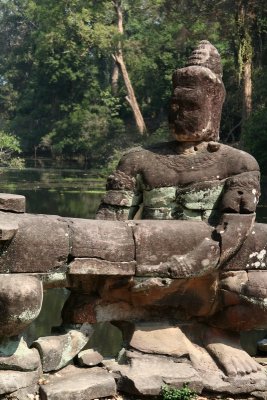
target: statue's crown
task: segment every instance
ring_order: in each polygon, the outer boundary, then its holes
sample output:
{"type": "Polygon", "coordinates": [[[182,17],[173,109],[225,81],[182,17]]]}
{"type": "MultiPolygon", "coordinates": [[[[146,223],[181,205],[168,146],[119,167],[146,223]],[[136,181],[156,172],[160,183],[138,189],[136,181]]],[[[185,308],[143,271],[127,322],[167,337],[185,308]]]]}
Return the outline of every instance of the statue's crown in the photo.
{"type": "Polygon", "coordinates": [[[186,66],[202,66],[208,68],[221,78],[222,76],[222,68],[221,59],[219,54],[216,48],[207,40],[202,40],[199,44],[193,51],[187,62],[186,66]]]}

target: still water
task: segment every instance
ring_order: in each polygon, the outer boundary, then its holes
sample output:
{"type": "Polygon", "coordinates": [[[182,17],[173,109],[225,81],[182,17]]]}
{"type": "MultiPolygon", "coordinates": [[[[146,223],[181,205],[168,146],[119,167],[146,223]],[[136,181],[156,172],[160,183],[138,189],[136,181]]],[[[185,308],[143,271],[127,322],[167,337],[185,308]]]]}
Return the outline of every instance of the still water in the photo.
{"type": "MultiPolygon", "coordinates": [[[[71,169],[41,168],[26,168],[23,170],[17,170],[5,169],[1,170],[0,179],[0,192],[23,194],[26,198],[26,204],[27,212],[36,213],[53,214],[68,217],[88,218],[93,219],[98,206],[105,189],[105,178],[86,170],[71,169]]],[[[38,318],[29,328],[27,332],[27,340],[29,344],[36,338],[42,336],[49,335],[53,326],[59,326],[61,322],[60,313],[62,307],[69,293],[67,289],[49,289],[44,294],[44,301],[42,310],[38,318]]],[[[94,335],[91,339],[89,345],[98,350],[105,356],[115,356],[118,352],[121,346],[121,336],[118,329],[109,324],[99,324],[94,335]]],[[[267,223],[267,182],[263,182],[262,189],[263,196],[257,211],[257,221],[267,223]]],[[[256,350],[255,344],[257,340],[264,338],[267,332],[250,332],[257,338],[246,344],[247,349],[252,355],[256,350]],[[249,349],[248,344],[253,347],[249,349]]]]}
{"type": "MultiPolygon", "coordinates": [[[[52,214],[61,216],[93,219],[102,196],[105,191],[105,178],[84,170],[70,169],[32,168],[27,168],[20,170],[3,169],[0,175],[0,192],[14,193],[26,196],[26,211],[30,213],[52,214]]],[[[60,326],[61,320],[60,315],[63,305],[69,294],[68,289],[51,289],[45,291],[42,310],[39,316],[28,329],[25,335],[29,346],[37,337],[50,335],[52,327],[60,326]]],[[[98,325],[88,345],[98,350],[104,356],[115,356],[119,351],[121,347],[121,335],[117,328],[108,323],[98,325]]]]}

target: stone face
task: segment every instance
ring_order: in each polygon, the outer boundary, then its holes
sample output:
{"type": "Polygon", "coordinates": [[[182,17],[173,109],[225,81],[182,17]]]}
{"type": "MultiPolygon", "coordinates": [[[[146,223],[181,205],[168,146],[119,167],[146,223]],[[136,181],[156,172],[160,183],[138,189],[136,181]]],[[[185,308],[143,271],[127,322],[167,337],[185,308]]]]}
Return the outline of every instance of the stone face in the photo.
{"type": "Polygon", "coordinates": [[[0,394],[12,393],[22,388],[25,388],[29,386],[33,385],[37,383],[41,373],[39,370],[33,371],[27,371],[27,372],[7,370],[8,371],[1,370],[0,373],[0,394]]]}
{"type": "Polygon", "coordinates": [[[0,346],[0,370],[5,370],[28,371],[33,371],[38,369],[41,365],[40,357],[38,351],[35,349],[29,349],[23,337],[16,340],[13,338],[3,341],[0,346]]]}
{"type": "MultiPolygon", "coordinates": [[[[14,238],[0,259],[0,272],[25,272],[46,272],[65,267],[67,262],[67,258],[69,253],[69,233],[67,224],[61,217],[51,216],[25,214],[17,215],[13,214],[8,216],[8,221],[18,224],[19,229],[14,238]]],[[[2,221],[7,221],[6,213],[0,213],[0,226],[2,221]]]]}
{"type": "Polygon", "coordinates": [[[38,316],[41,309],[43,296],[42,283],[37,278],[29,276],[17,274],[2,274],[0,277],[0,309],[1,313],[0,328],[0,332],[1,336],[13,336],[18,334],[38,316]]]}
{"type": "Polygon", "coordinates": [[[117,275],[115,276],[134,275],[135,273],[135,269],[136,265],[135,261],[127,262],[112,262],[95,258],[75,258],[75,260],[70,264],[69,269],[69,274],[72,275],[117,275]]]}
{"type": "Polygon", "coordinates": [[[42,337],[35,341],[32,345],[39,351],[42,363],[43,372],[47,372],[61,369],[69,363],[80,351],[87,343],[89,339],[85,334],[80,331],[70,330],[67,334],[63,335],[42,337]]]}
{"type": "Polygon", "coordinates": [[[116,393],[116,387],[114,377],[106,371],[98,367],[87,369],[82,369],[74,367],[68,368],[66,372],[62,371],[62,376],[56,377],[47,384],[41,386],[40,395],[41,400],[64,400],[68,399],[75,400],[89,400],[104,397],[114,396],[116,393]]]}
{"type": "Polygon", "coordinates": [[[131,229],[125,224],[117,222],[104,221],[100,221],[77,219],[69,219],[71,232],[72,232],[72,242],[71,255],[75,257],[97,258],[113,262],[126,262],[133,261],[135,252],[133,238],[131,229]]]}
{"type": "Polygon", "coordinates": [[[103,356],[98,352],[92,349],[87,349],[89,350],[84,350],[79,353],[77,357],[77,360],[80,366],[86,367],[86,366],[90,367],[95,366],[101,363],[103,359],[103,356]]]}
{"type": "Polygon", "coordinates": [[[25,211],[26,205],[26,201],[25,196],[12,194],[2,193],[0,193],[0,210],[3,211],[10,211],[18,213],[24,213],[25,211]]]}

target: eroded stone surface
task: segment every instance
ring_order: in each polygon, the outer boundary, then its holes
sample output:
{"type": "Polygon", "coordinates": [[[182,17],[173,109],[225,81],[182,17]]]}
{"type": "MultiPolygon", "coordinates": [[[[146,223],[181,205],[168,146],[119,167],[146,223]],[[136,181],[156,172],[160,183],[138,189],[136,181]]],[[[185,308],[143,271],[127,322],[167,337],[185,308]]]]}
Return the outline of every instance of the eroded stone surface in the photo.
{"type": "MultiPolygon", "coordinates": [[[[62,218],[54,216],[23,214],[11,214],[8,218],[9,221],[18,225],[18,231],[10,244],[0,258],[0,272],[24,273],[29,272],[47,272],[66,267],[67,259],[69,252],[69,232],[67,223],[62,218]]],[[[7,221],[6,213],[0,212],[0,226],[2,221],[7,221]]]]}
{"type": "Polygon", "coordinates": [[[97,367],[85,369],[81,369],[76,367],[71,366],[62,371],[47,384],[41,386],[40,393],[41,400],[64,400],[68,399],[77,400],[89,400],[104,397],[114,396],[116,393],[116,387],[114,377],[106,371],[97,367]]]}
{"type": "Polygon", "coordinates": [[[177,357],[180,357],[188,355],[188,353],[186,345],[186,341],[184,335],[178,327],[170,326],[169,324],[155,323],[146,323],[141,324],[135,324],[135,330],[129,344],[134,349],[144,352],[144,353],[161,354],[177,357]]]}
{"type": "Polygon", "coordinates": [[[165,384],[169,384],[179,388],[181,388],[185,382],[189,382],[189,387],[196,391],[197,393],[201,393],[203,386],[202,380],[195,369],[188,363],[184,363],[176,362],[172,359],[160,356],[140,354],[129,358],[130,365],[123,365],[120,371],[121,376],[118,381],[118,389],[130,394],[139,395],[151,395],[156,396],[160,394],[162,386],[165,384]]]}
{"type": "Polygon", "coordinates": [[[29,371],[25,372],[23,371],[1,370],[0,373],[0,394],[12,393],[22,388],[26,388],[33,385],[37,383],[39,378],[41,374],[39,370],[33,371],[29,371]]]}
{"type": "Polygon", "coordinates": [[[88,349],[80,352],[77,357],[77,360],[80,366],[86,367],[86,366],[90,367],[95,366],[99,364],[103,361],[103,356],[97,351],[92,349],[88,349]]]}
{"type": "Polygon", "coordinates": [[[0,241],[8,241],[12,239],[15,235],[18,230],[18,225],[14,222],[15,223],[1,221],[0,230],[0,241]]]}
{"type": "Polygon", "coordinates": [[[95,258],[75,258],[75,260],[70,264],[69,269],[69,274],[72,275],[114,275],[118,276],[123,275],[121,276],[134,275],[135,273],[136,263],[135,261],[127,262],[112,262],[95,258]]]}
{"type": "Polygon", "coordinates": [[[1,313],[0,326],[0,332],[1,336],[13,336],[18,334],[24,329],[38,316],[41,309],[43,296],[42,283],[37,278],[25,275],[15,274],[0,274],[0,309],[1,313]]]}
{"type": "Polygon", "coordinates": [[[23,337],[17,339],[13,338],[7,339],[2,341],[0,345],[0,370],[2,370],[32,371],[37,370],[41,365],[40,357],[38,351],[35,349],[29,349],[23,337]]]}
{"type": "Polygon", "coordinates": [[[98,258],[113,262],[128,262],[134,260],[134,243],[131,229],[127,225],[116,222],[111,224],[107,221],[100,221],[77,219],[69,219],[70,223],[70,227],[72,234],[72,243],[71,254],[75,257],[98,258]]]}
{"type": "Polygon", "coordinates": [[[26,205],[26,201],[25,196],[19,195],[14,194],[0,193],[0,210],[6,211],[10,211],[20,213],[24,213],[25,211],[26,205]]]}
{"type": "Polygon", "coordinates": [[[15,392],[8,394],[4,400],[38,400],[39,396],[38,394],[39,392],[39,385],[37,384],[33,384],[35,385],[27,386],[26,388],[22,388],[15,391],[15,392]]]}
{"type": "Polygon", "coordinates": [[[87,335],[86,335],[80,331],[70,330],[68,333],[56,336],[52,336],[42,337],[37,340],[33,342],[32,347],[33,346],[39,351],[42,363],[43,372],[47,372],[61,369],[69,363],[81,350],[87,343],[89,339],[87,335]]]}
{"type": "Polygon", "coordinates": [[[266,269],[267,263],[267,243],[266,228],[266,224],[255,223],[249,235],[238,252],[228,262],[224,267],[224,270],[257,270],[266,269]]]}

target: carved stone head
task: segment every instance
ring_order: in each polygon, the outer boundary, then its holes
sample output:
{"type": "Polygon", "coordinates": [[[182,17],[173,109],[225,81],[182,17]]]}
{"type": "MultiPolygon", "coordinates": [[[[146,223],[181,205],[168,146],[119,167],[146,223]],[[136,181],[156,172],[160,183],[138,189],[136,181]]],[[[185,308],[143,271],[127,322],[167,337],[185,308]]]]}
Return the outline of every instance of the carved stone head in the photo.
{"type": "Polygon", "coordinates": [[[207,41],[201,41],[197,48],[193,52],[189,59],[186,67],[176,70],[172,76],[173,88],[169,117],[169,124],[171,132],[176,140],[182,142],[197,141],[197,142],[214,140],[215,141],[219,139],[219,130],[222,106],[225,96],[225,89],[222,80],[222,69],[220,56],[216,48],[207,41]]]}

